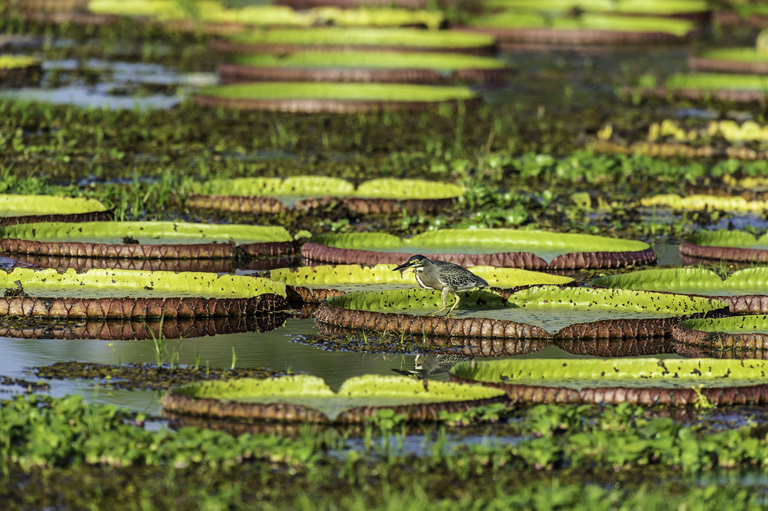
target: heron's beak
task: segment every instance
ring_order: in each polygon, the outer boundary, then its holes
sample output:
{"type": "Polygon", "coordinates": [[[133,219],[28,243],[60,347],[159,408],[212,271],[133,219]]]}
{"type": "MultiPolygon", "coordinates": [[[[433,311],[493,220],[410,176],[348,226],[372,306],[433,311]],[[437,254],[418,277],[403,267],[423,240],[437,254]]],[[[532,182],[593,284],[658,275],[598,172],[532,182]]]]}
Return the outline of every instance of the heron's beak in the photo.
{"type": "Polygon", "coordinates": [[[412,268],[410,264],[406,262],[406,263],[400,265],[395,268],[394,269],[393,271],[403,270],[412,269],[412,268]]]}

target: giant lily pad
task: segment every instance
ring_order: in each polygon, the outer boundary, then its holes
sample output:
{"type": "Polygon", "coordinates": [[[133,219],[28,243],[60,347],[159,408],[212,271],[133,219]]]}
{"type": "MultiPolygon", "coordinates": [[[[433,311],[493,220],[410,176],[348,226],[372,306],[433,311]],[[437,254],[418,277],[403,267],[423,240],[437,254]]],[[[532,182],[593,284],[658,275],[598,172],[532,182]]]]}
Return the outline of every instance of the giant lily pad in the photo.
{"type": "Polygon", "coordinates": [[[623,240],[596,236],[507,229],[447,229],[436,231],[430,231],[405,239],[384,233],[353,233],[315,236],[302,247],[302,254],[307,259],[336,263],[376,264],[381,263],[402,263],[414,254],[421,253],[431,258],[457,263],[464,266],[483,265],[537,269],[547,268],[554,269],[615,267],[637,264],[648,264],[656,260],[656,254],[646,243],[633,240],[623,240]]]}
{"type": "Polygon", "coordinates": [[[393,29],[378,29],[326,27],[298,28],[256,30],[238,33],[214,44],[214,49],[238,53],[268,53],[283,54],[306,50],[335,51],[342,50],[403,51],[446,51],[464,53],[491,53],[495,47],[495,40],[492,36],[455,31],[429,31],[405,28],[393,29]]]}
{"type": "Polygon", "coordinates": [[[696,34],[696,26],[692,21],[659,17],[643,17],[593,13],[587,13],[576,16],[555,16],[540,14],[536,12],[524,12],[511,9],[503,12],[496,12],[472,19],[468,28],[472,30],[491,34],[499,38],[499,47],[506,49],[520,43],[532,43],[552,45],[567,44],[587,44],[592,45],[682,42],[696,34]]]}
{"type": "Polygon", "coordinates": [[[710,7],[706,1],[698,0],[512,0],[484,0],[483,5],[487,8],[513,8],[517,11],[527,11],[566,14],[578,11],[586,11],[596,13],[606,13],[639,15],[684,17],[688,19],[709,11],[710,7]]]}
{"type": "Polygon", "coordinates": [[[749,358],[768,358],[768,316],[763,314],[722,318],[700,318],[683,321],[674,330],[673,335],[677,342],[702,348],[710,348],[709,352],[716,351],[729,351],[736,355],[749,353],[749,358]]]}
{"type": "Polygon", "coordinates": [[[746,262],[768,262],[768,234],[757,238],[753,234],[743,231],[718,230],[714,231],[702,231],[692,235],[682,241],[679,251],[684,255],[696,258],[705,259],[726,260],[746,262]]]}
{"type": "Polygon", "coordinates": [[[713,299],[642,291],[575,288],[561,288],[554,286],[535,286],[512,294],[507,301],[497,294],[486,291],[467,292],[462,296],[456,317],[438,317],[426,315],[438,309],[442,302],[439,292],[419,289],[353,293],[326,299],[314,313],[318,321],[347,328],[441,336],[564,339],[624,338],[661,337],[671,334],[672,328],[681,318],[725,312],[727,303],[713,299]]]}
{"type": "Polygon", "coordinates": [[[222,83],[233,83],[247,81],[287,81],[344,82],[438,83],[452,81],[499,81],[507,71],[504,62],[496,58],[461,54],[447,54],[404,52],[298,52],[285,55],[261,54],[238,55],[231,58],[228,62],[219,64],[217,70],[222,83]]]}
{"type": "Polygon", "coordinates": [[[257,110],[314,113],[318,112],[353,113],[374,111],[407,109],[413,111],[423,110],[433,105],[466,102],[476,103],[480,101],[478,94],[465,86],[442,86],[399,84],[316,83],[302,82],[263,82],[215,86],[204,88],[193,96],[195,102],[203,106],[222,107],[249,110],[257,110]]]}
{"type": "Polygon", "coordinates": [[[153,221],[149,222],[124,222],[42,223],[8,226],[1,229],[0,250],[11,253],[23,253],[81,257],[156,259],[234,258],[237,249],[248,255],[278,255],[295,251],[293,239],[283,227],[266,226],[196,224],[190,223],[153,221]]]}
{"type": "Polygon", "coordinates": [[[698,295],[718,298],[728,303],[731,311],[735,313],[768,313],[768,268],[750,268],[735,272],[724,280],[716,272],[706,269],[682,268],[680,269],[670,269],[648,270],[624,274],[611,275],[594,279],[595,285],[608,287],[698,295]]]}
{"type": "Polygon", "coordinates": [[[1,194],[0,199],[0,225],[7,225],[19,223],[69,221],[109,220],[112,215],[103,204],[94,199],[74,198],[43,195],[21,195],[1,194]]]}
{"type": "Polygon", "coordinates": [[[403,210],[436,212],[452,203],[455,198],[463,195],[464,191],[460,185],[415,179],[396,179],[384,178],[365,181],[355,188],[353,184],[343,179],[321,176],[296,176],[283,179],[277,178],[253,178],[219,179],[193,184],[187,198],[187,206],[197,208],[244,212],[258,212],[275,213],[293,209],[307,210],[322,206],[332,201],[340,201],[352,211],[360,214],[375,213],[394,213],[403,210]]]}
{"type": "Polygon", "coordinates": [[[659,206],[679,210],[695,211],[698,210],[716,210],[742,212],[762,213],[768,210],[768,203],[764,200],[749,200],[743,197],[737,196],[732,196],[728,197],[702,194],[696,194],[683,197],[675,194],[663,194],[655,196],[644,198],[640,200],[640,204],[645,207],[654,207],[659,206]]]}
{"type": "Polygon", "coordinates": [[[681,359],[627,359],[500,359],[484,361],[461,362],[451,369],[452,379],[459,381],[481,382],[488,385],[505,389],[510,398],[517,401],[559,403],[629,403],[647,405],[693,405],[701,401],[716,404],[763,404],[768,402],[768,386],[765,375],[768,370],[768,361],[749,360],[681,359]]]}
{"type": "Polygon", "coordinates": [[[682,98],[694,100],[710,99],[716,99],[733,102],[766,102],[766,87],[765,78],[760,75],[724,73],[681,73],[672,75],[666,79],[663,86],[657,87],[637,87],[637,92],[645,96],[655,96],[665,98],[682,98]]]}
{"type": "Polygon", "coordinates": [[[263,332],[273,330],[283,325],[288,316],[284,313],[269,313],[241,316],[184,317],[153,319],[95,319],[75,320],[56,318],[45,320],[38,318],[20,318],[16,320],[5,319],[0,326],[0,337],[32,339],[67,339],[132,340],[197,338],[201,337],[249,332],[263,332]]]}
{"type": "Polygon", "coordinates": [[[319,377],[300,375],[263,380],[255,379],[237,379],[224,382],[216,381],[185,385],[171,390],[162,400],[163,409],[171,412],[231,419],[260,419],[290,421],[351,423],[364,421],[384,409],[390,409],[399,414],[406,414],[408,421],[436,421],[441,410],[457,411],[504,400],[504,392],[484,387],[437,382],[424,383],[407,377],[368,375],[349,379],[334,393],[319,377]]]}
{"type": "Polygon", "coordinates": [[[188,272],[148,272],[125,270],[92,270],[80,274],[72,270],[61,273],[51,269],[37,271],[24,268],[16,268],[10,273],[0,272],[0,285],[6,290],[0,301],[0,316],[27,316],[58,317],[74,319],[104,318],[228,316],[238,316],[284,309],[286,305],[284,284],[265,279],[251,277],[188,272]]]}
{"type": "Polygon", "coordinates": [[[27,86],[40,81],[42,74],[42,69],[40,60],[34,57],[21,55],[16,55],[0,54],[0,87],[18,87],[27,86]]]}
{"type": "MultiPolygon", "coordinates": [[[[363,291],[375,291],[419,287],[413,272],[395,272],[395,264],[381,264],[370,267],[355,265],[347,265],[303,267],[296,269],[281,268],[270,271],[270,278],[284,283],[292,288],[304,302],[317,302],[329,296],[337,296],[348,292],[363,291]]],[[[487,266],[475,266],[468,269],[487,281],[491,287],[509,290],[536,285],[546,284],[563,285],[572,282],[573,278],[511,268],[499,268],[487,266]]]]}
{"type": "Polygon", "coordinates": [[[695,71],[710,71],[730,73],[737,73],[764,74],[768,73],[768,55],[754,47],[735,47],[731,48],[717,48],[706,50],[694,56],[688,57],[688,67],[695,71]]]}

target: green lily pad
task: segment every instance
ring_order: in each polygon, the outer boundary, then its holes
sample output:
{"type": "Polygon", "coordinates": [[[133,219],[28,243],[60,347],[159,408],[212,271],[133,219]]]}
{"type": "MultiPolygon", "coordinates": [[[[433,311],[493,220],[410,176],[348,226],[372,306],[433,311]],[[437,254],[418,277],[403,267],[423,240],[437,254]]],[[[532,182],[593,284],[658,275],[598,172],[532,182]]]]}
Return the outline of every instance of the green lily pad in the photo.
{"type": "Polygon", "coordinates": [[[490,265],[504,267],[545,268],[568,268],[614,266],[647,263],[655,261],[655,254],[646,243],[633,240],[623,240],[597,236],[503,229],[445,229],[436,231],[430,231],[405,239],[385,233],[357,233],[322,235],[313,237],[302,249],[304,257],[314,260],[366,264],[389,263],[401,263],[413,254],[424,254],[430,257],[464,265],[490,265]]]}
{"type": "Polygon", "coordinates": [[[765,92],[768,88],[768,78],[759,75],[724,73],[681,73],[671,75],[665,82],[665,87],[670,90],[691,89],[706,91],[725,90],[737,90],[765,92]]]}
{"type": "Polygon", "coordinates": [[[443,54],[408,52],[363,52],[359,51],[341,52],[301,51],[285,55],[265,54],[251,54],[232,56],[231,62],[238,65],[256,67],[293,68],[330,68],[386,69],[401,68],[432,69],[443,71],[451,71],[459,69],[500,69],[505,67],[505,62],[497,58],[462,54],[443,54]]]}
{"type": "Polygon", "coordinates": [[[683,255],[697,258],[740,261],[768,262],[768,234],[756,238],[753,234],[745,231],[721,230],[702,231],[685,238],[681,244],[680,250],[683,255]]]}
{"type": "Polygon", "coordinates": [[[289,420],[324,422],[361,422],[384,408],[407,414],[409,421],[436,420],[441,409],[456,410],[503,399],[504,392],[497,389],[432,381],[427,385],[420,381],[405,377],[369,375],[348,379],[335,394],[320,377],[303,375],[267,379],[240,379],[190,384],[173,389],[162,400],[165,411],[213,416],[220,418],[289,420]]]}
{"type": "Polygon", "coordinates": [[[685,389],[700,385],[708,388],[740,386],[765,385],[768,361],[751,361],[747,364],[737,361],[730,361],[699,359],[633,359],[496,359],[471,362],[461,362],[451,368],[451,374],[463,379],[485,382],[572,388],[578,390],[590,387],[681,388],[685,389]]]}
{"type": "Polygon", "coordinates": [[[53,269],[38,270],[26,268],[17,268],[9,273],[0,270],[0,288],[10,290],[22,288],[25,295],[31,297],[108,298],[125,297],[136,298],[191,297],[218,298],[248,298],[267,292],[286,297],[285,284],[268,279],[247,276],[227,275],[220,276],[210,273],[157,271],[151,272],[132,270],[107,270],[95,269],[82,273],[78,273],[71,269],[64,272],[59,272],[53,269]]]}
{"type": "Polygon", "coordinates": [[[0,70],[20,69],[40,65],[40,60],[32,56],[20,55],[0,54],[0,70]]]}
{"type": "Polygon", "coordinates": [[[225,225],[154,221],[140,222],[106,222],[97,221],[80,223],[68,222],[45,222],[7,226],[0,229],[0,249],[5,252],[53,255],[57,256],[138,259],[161,259],[234,258],[238,250],[249,257],[263,254],[278,255],[282,253],[293,253],[295,249],[292,237],[284,228],[275,226],[225,225]]]}
{"type": "Polygon", "coordinates": [[[768,315],[762,314],[722,318],[699,318],[683,321],[675,328],[673,333],[676,343],[676,351],[681,352],[701,350],[712,356],[718,357],[762,359],[768,358],[768,315]]]}
{"type": "Polygon", "coordinates": [[[42,195],[22,195],[0,194],[0,217],[41,215],[90,213],[107,211],[106,206],[94,199],[76,198],[42,195]]]}
{"type": "Polygon", "coordinates": [[[300,100],[371,101],[404,101],[437,102],[452,100],[469,100],[478,97],[476,93],[467,87],[459,86],[436,86],[401,84],[369,84],[282,82],[270,82],[213,86],[200,89],[199,95],[234,100],[300,100]]]}
{"type": "Polygon", "coordinates": [[[236,200],[227,201],[222,197],[250,197],[257,201],[264,197],[274,198],[287,207],[295,207],[301,200],[331,197],[336,198],[355,197],[365,199],[383,199],[400,200],[417,199],[421,200],[450,199],[464,195],[464,189],[459,185],[415,179],[391,179],[387,178],[370,180],[362,183],[356,188],[348,181],[338,178],[319,176],[296,176],[283,179],[277,178],[253,178],[219,179],[193,184],[190,189],[193,195],[189,199],[190,206],[203,205],[210,207],[217,206],[216,209],[228,209],[231,204],[237,203],[238,209],[242,205],[236,200]],[[222,199],[216,205],[204,200],[196,195],[221,195],[222,199]]]}
{"type": "Polygon", "coordinates": [[[731,196],[727,197],[721,196],[698,194],[682,197],[675,194],[665,194],[641,199],[640,204],[645,207],[655,207],[660,206],[680,210],[694,211],[713,210],[761,213],[768,209],[768,203],[763,200],[749,200],[740,196],[731,196]]]}
{"type": "Polygon", "coordinates": [[[736,271],[726,279],[722,279],[718,274],[711,270],[699,268],[681,268],[677,269],[666,269],[648,270],[629,273],[605,276],[593,280],[594,285],[616,288],[657,291],[674,293],[726,297],[745,295],[759,295],[768,293],[768,268],[752,268],[736,271]]]}
{"type": "Polygon", "coordinates": [[[441,294],[436,291],[418,289],[352,293],[326,299],[314,315],[320,322],[348,328],[453,336],[482,337],[581,338],[643,337],[661,337],[669,334],[680,318],[723,311],[727,303],[713,299],[643,291],[576,288],[560,288],[556,286],[535,286],[513,293],[506,301],[499,295],[485,290],[463,293],[455,317],[447,318],[428,316],[442,305],[441,294]]]}
{"type": "Polygon", "coordinates": [[[715,48],[703,51],[697,55],[703,58],[751,62],[768,63],[768,55],[759,51],[753,47],[733,47],[729,48],[715,48]]]}
{"type": "Polygon", "coordinates": [[[515,0],[511,2],[507,0],[485,0],[483,3],[486,8],[495,8],[512,7],[516,10],[530,10],[538,12],[562,12],[567,13],[576,10],[596,12],[606,12],[640,14],[663,15],[686,14],[709,11],[710,7],[706,1],[700,0],[515,0]]]}
{"type": "Polygon", "coordinates": [[[682,321],[680,327],[692,329],[704,332],[712,332],[728,334],[759,334],[768,335],[768,315],[748,315],[723,318],[700,318],[682,321]]]}
{"type": "Polygon", "coordinates": [[[229,41],[242,44],[273,45],[282,47],[286,45],[309,46],[341,46],[411,48],[456,50],[489,48],[494,45],[494,38],[490,36],[457,31],[428,31],[408,28],[371,30],[363,28],[312,27],[300,29],[272,29],[247,31],[228,37],[229,41]]]}

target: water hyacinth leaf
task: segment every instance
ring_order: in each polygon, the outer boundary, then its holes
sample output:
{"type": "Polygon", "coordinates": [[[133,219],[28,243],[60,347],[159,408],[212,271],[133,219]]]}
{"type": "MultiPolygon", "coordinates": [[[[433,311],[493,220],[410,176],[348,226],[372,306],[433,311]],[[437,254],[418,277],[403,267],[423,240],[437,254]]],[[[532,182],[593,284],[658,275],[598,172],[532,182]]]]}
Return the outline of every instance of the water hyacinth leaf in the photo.
{"type": "Polygon", "coordinates": [[[0,316],[31,316],[88,319],[150,317],[177,317],[240,316],[285,309],[287,307],[285,285],[268,279],[231,275],[188,272],[149,272],[129,270],[92,270],[79,274],[71,269],[61,273],[53,269],[37,270],[18,268],[9,273],[0,271],[0,284],[5,290],[0,302],[0,316]]]}
{"type": "Polygon", "coordinates": [[[163,406],[168,411],[226,418],[288,420],[310,420],[316,422],[360,422],[376,414],[378,409],[392,409],[408,415],[407,420],[436,420],[441,409],[453,410],[464,409],[489,401],[503,399],[504,391],[476,386],[436,382],[425,383],[410,378],[395,376],[366,375],[349,379],[334,393],[320,377],[300,375],[268,379],[240,379],[225,381],[215,381],[186,385],[172,390],[163,400],[163,406]]]}
{"type": "Polygon", "coordinates": [[[510,229],[443,229],[423,233],[407,239],[384,233],[374,232],[320,235],[312,238],[302,249],[303,256],[312,260],[366,264],[391,263],[400,264],[413,254],[423,254],[434,259],[439,259],[460,264],[464,266],[489,265],[500,267],[537,268],[548,268],[616,267],[631,264],[651,263],[657,257],[647,244],[633,240],[624,240],[590,235],[554,233],[541,231],[525,231],[510,229]]]}
{"type": "Polygon", "coordinates": [[[759,404],[768,402],[768,387],[766,380],[768,361],[756,360],[680,359],[633,358],[629,359],[502,359],[462,362],[454,366],[450,371],[452,379],[459,381],[481,382],[487,385],[503,388],[510,398],[523,402],[573,403],[628,403],[648,405],[743,404],[759,404]]]}

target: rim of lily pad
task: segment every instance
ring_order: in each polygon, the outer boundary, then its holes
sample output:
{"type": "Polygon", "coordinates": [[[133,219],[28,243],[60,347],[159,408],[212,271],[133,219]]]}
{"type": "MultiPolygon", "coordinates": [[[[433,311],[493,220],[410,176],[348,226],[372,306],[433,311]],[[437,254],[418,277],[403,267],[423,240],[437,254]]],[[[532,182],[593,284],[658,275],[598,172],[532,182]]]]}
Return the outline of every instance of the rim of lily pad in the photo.
{"type": "Polygon", "coordinates": [[[289,6],[295,9],[307,9],[315,7],[328,6],[334,6],[346,8],[365,7],[382,7],[397,6],[403,8],[424,8],[428,6],[428,0],[273,0],[272,4],[289,6]]]}
{"type": "Polygon", "coordinates": [[[21,87],[39,83],[42,76],[42,65],[39,59],[31,56],[10,54],[0,54],[0,87],[21,87]]]}
{"type": "Polygon", "coordinates": [[[32,195],[0,194],[0,225],[13,225],[21,223],[52,222],[77,222],[114,220],[114,212],[95,199],[78,198],[43,195],[32,195]]]}
{"type": "MultiPolygon", "coordinates": [[[[768,314],[758,314],[721,318],[700,318],[683,321],[674,329],[673,336],[677,342],[702,347],[720,350],[743,351],[751,352],[768,350],[768,314]]],[[[764,356],[759,358],[768,358],[764,356]]]]}
{"type": "Polygon", "coordinates": [[[160,221],[137,221],[133,222],[63,222],[24,224],[1,227],[0,251],[9,253],[44,254],[54,256],[105,258],[170,259],[223,259],[236,257],[238,250],[249,255],[280,255],[296,253],[296,246],[290,234],[283,227],[273,226],[226,225],[160,221]],[[162,240],[166,242],[151,243],[156,240],[162,240]],[[173,243],[174,238],[180,242],[173,243]]]}
{"type": "Polygon", "coordinates": [[[716,210],[761,213],[768,210],[768,204],[762,200],[749,200],[740,196],[724,196],[700,194],[695,194],[682,197],[676,194],[661,194],[656,196],[641,198],[639,203],[644,207],[665,207],[677,210],[695,211],[716,210]]]}
{"type": "Polygon", "coordinates": [[[211,107],[223,107],[236,109],[314,113],[360,113],[364,112],[405,109],[412,111],[419,111],[441,104],[479,104],[483,101],[478,94],[465,86],[446,86],[407,84],[347,83],[275,82],[255,82],[213,86],[203,88],[193,95],[193,100],[199,105],[211,107]]]}
{"type": "Polygon", "coordinates": [[[763,104],[766,100],[766,87],[763,76],[756,74],[717,73],[677,73],[668,77],[663,86],[641,87],[628,87],[623,90],[632,94],[639,94],[645,97],[653,97],[696,100],[713,99],[730,102],[741,103],[759,102],[763,104]]]}
{"type": "Polygon", "coordinates": [[[353,212],[361,214],[381,214],[398,212],[402,210],[436,212],[452,204],[454,199],[464,194],[464,190],[460,185],[417,179],[401,179],[383,178],[364,181],[356,188],[347,180],[322,176],[294,176],[287,178],[251,178],[217,179],[202,183],[194,183],[186,199],[187,205],[194,208],[244,212],[280,213],[293,209],[307,211],[325,206],[335,201],[341,202],[353,212]],[[283,203],[279,197],[297,198],[292,205],[283,203]]]}
{"type": "Polygon", "coordinates": [[[702,297],[617,289],[562,288],[555,286],[535,286],[514,293],[507,299],[489,291],[476,291],[464,294],[461,300],[462,307],[480,311],[531,306],[540,307],[552,307],[554,311],[579,308],[617,310],[640,313],[658,312],[659,316],[647,318],[604,319],[570,324],[553,333],[538,325],[504,319],[462,313],[461,317],[439,317],[426,315],[380,311],[383,309],[438,309],[441,303],[440,293],[430,290],[414,289],[349,293],[341,296],[326,298],[313,313],[319,322],[351,329],[384,332],[400,332],[425,336],[554,339],[579,339],[667,337],[671,335],[672,329],[681,319],[728,313],[727,304],[719,300],[702,297]]]}
{"type": "Polygon", "coordinates": [[[496,41],[494,36],[447,30],[434,31],[409,28],[382,28],[306,27],[304,28],[285,28],[257,29],[233,35],[225,39],[219,39],[212,42],[213,49],[220,52],[247,53],[270,53],[283,54],[301,51],[329,51],[336,52],[342,50],[369,51],[443,52],[478,54],[489,54],[495,51],[496,41]]]}
{"type": "Polygon", "coordinates": [[[0,300],[0,316],[31,316],[76,319],[177,318],[221,316],[241,316],[287,309],[285,288],[284,284],[262,278],[204,273],[148,272],[125,270],[91,270],[82,274],[70,269],[62,273],[52,269],[36,270],[25,268],[17,268],[9,273],[0,271],[0,281],[5,291],[0,300]]]}
{"type": "Polygon", "coordinates": [[[686,406],[704,402],[718,405],[761,404],[768,402],[768,385],[764,383],[768,361],[754,360],[620,358],[606,360],[596,359],[510,359],[464,362],[457,363],[450,371],[451,381],[480,383],[504,389],[512,401],[536,403],[629,403],[643,405],[673,405],[686,406]]]}
{"type": "Polygon", "coordinates": [[[738,47],[736,48],[717,48],[708,50],[696,55],[688,57],[687,62],[688,68],[693,71],[710,71],[728,73],[768,74],[768,57],[758,51],[753,47],[738,47]]]}
{"type": "Polygon", "coordinates": [[[250,332],[264,332],[273,330],[283,326],[287,318],[287,313],[265,313],[256,315],[240,316],[192,317],[137,320],[115,319],[90,319],[73,321],[69,320],[41,323],[39,318],[3,324],[0,328],[0,337],[32,339],[70,340],[84,339],[93,340],[144,340],[160,338],[171,339],[194,338],[250,332]]]}
{"type": "Polygon", "coordinates": [[[226,419],[248,420],[252,419],[346,424],[364,422],[382,410],[391,410],[396,414],[404,414],[408,422],[438,421],[441,411],[455,412],[479,406],[506,401],[505,392],[486,392],[487,387],[432,381],[427,385],[420,381],[400,376],[366,375],[347,379],[335,393],[318,377],[307,375],[295,375],[261,380],[245,378],[226,381],[203,382],[176,387],[163,397],[161,403],[165,411],[226,419]]]}
{"type": "Polygon", "coordinates": [[[680,245],[681,254],[699,259],[716,260],[724,260],[744,262],[768,262],[768,234],[757,238],[751,233],[744,231],[714,230],[716,231],[702,231],[685,238],[680,245]],[[762,244],[767,248],[756,248],[762,244]]]}
{"type": "Polygon", "coordinates": [[[222,84],[258,81],[362,82],[397,83],[445,83],[459,81],[484,82],[492,83],[502,81],[511,71],[501,60],[491,57],[452,53],[384,52],[330,52],[314,51],[279,55],[267,54],[254,54],[234,55],[229,62],[218,63],[217,70],[222,84]]]}
{"type": "Polygon", "coordinates": [[[653,263],[657,256],[648,244],[634,240],[627,240],[580,234],[504,229],[443,229],[424,233],[405,239],[390,234],[372,232],[323,235],[315,236],[302,246],[302,256],[310,260],[332,263],[349,263],[371,265],[382,263],[400,264],[417,252],[431,258],[455,263],[465,266],[488,266],[539,269],[609,268],[653,263]],[[519,250],[523,248],[565,252],[556,256],[549,262],[531,251],[519,250]],[[450,250],[470,246],[475,253],[455,253],[450,250]],[[489,247],[487,251],[478,253],[484,245],[489,247]]]}
{"type": "MultiPolygon", "coordinates": [[[[409,288],[417,287],[418,283],[412,273],[395,271],[396,264],[379,264],[371,267],[359,265],[331,265],[307,266],[296,268],[280,268],[272,270],[269,275],[270,279],[285,283],[293,292],[297,293],[302,303],[318,303],[326,298],[341,295],[351,291],[363,291],[362,287],[375,285],[379,287],[386,286],[409,288]]],[[[536,285],[548,284],[557,285],[566,285],[573,282],[573,278],[514,268],[501,268],[486,266],[475,266],[468,269],[488,282],[491,288],[505,291],[507,296],[513,291],[536,285]]]]}
{"type": "Polygon", "coordinates": [[[714,271],[702,268],[672,268],[666,269],[645,270],[626,274],[605,276],[593,279],[593,284],[597,286],[684,294],[716,298],[728,303],[731,313],[742,314],[768,313],[768,292],[758,292],[760,288],[765,289],[768,282],[768,268],[749,268],[737,271],[724,279],[714,271]]]}

